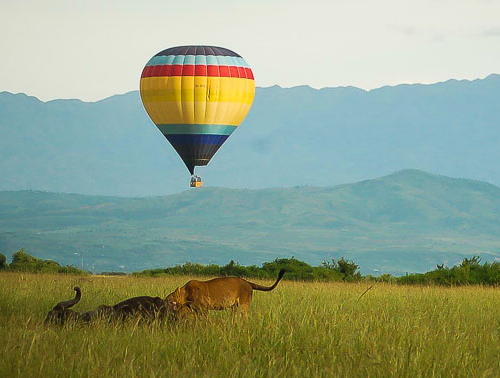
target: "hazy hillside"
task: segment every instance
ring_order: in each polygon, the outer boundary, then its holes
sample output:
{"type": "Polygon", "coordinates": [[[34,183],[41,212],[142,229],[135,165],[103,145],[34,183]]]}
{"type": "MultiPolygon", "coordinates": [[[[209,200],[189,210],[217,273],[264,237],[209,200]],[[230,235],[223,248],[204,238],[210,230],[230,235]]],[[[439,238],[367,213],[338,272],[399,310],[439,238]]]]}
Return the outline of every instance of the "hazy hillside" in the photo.
{"type": "MultiPolygon", "coordinates": [[[[208,167],[200,170],[206,185],[237,188],[283,187],[298,185],[329,186],[383,175],[405,168],[416,168],[457,177],[475,178],[500,185],[500,108],[497,103],[500,96],[500,75],[491,75],[483,80],[465,81],[452,80],[432,85],[404,85],[367,91],[351,87],[316,90],[308,87],[282,88],[278,87],[258,88],[254,105],[242,127],[233,134],[208,167]]],[[[2,92],[0,98],[0,190],[41,189],[50,191],[116,195],[154,195],[175,193],[186,189],[189,174],[173,149],[151,123],[143,109],[137,91],[92,103],[86,103],[76,100],[57,100],[44,103],[32,97],[2,92]]]]}
{"type": "Polygon", "coordinates": [[[83,251],[85,268],[96,270],[133,270],[170,265],[189,261],[227,263],[231,258],[245,264],[258,264],[279,257],[295,257],[317,265],[326,259],[346,257],[360,263],[364,273],[374,273],[374,269],[386,272],[424,271],[442,262],[452,265],[466,256],[480,254],[488,261],[500,257],[500,188],[483,182],[433,175],[415,170],[405,170],[382,178],[333,187],[299,187],[284,189],[247,190],[208,188],[162,197],[133,198],[101,197],[28,191],[0,192],[0,252],[9,255],[21,247],[42,258],[51,258],[66,264],[81,265],[80,255],[83,251]]]}

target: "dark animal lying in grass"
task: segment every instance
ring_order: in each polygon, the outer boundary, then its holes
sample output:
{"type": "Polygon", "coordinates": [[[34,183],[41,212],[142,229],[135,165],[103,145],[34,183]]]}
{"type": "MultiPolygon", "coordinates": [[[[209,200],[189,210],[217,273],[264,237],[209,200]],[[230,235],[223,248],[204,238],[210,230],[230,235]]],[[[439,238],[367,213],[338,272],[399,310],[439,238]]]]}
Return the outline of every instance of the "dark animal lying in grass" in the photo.
{"type": "Polygon", "coordinates": [[[251,303],[253,290],[266,291],[272,291],[278,284],[286,271],[283,268],[279,273],[276,281],[273,285],[268,287],[253,283],[237,277],[221,277],[206,281],[202,281],[192,280],[182,287],[177,289],[167,296],[166,300],[171,303],[175,303],[179,305],[184,305],[192,302],[204,311],[211,310],[220,310],[228,308],[239,308],[244,312],[248,311],[251,303]]]}
{"type": "Polygon", "coordinates": [[[141,296],[128,299],[113,306],[101,305],[96,310],[79,313],[69,308],[80,302],[81,296],[81,291],[79,287],[75,287],[76,295],[74,299],[58,303],[48,314],[45,320],[46,323],[52,323],[63,324],[70,320],[83,322],[87,323],[96,319],[110,319],[123,320],[131,317],[135,317],[147,320],[162,319],[169,317],[173,320],[178,320],[186,317],[190,315],[194,315],[199,312],[198,306],[193,303],[178,304],[175,301],[169,302],[159,297],[141,296]]]}

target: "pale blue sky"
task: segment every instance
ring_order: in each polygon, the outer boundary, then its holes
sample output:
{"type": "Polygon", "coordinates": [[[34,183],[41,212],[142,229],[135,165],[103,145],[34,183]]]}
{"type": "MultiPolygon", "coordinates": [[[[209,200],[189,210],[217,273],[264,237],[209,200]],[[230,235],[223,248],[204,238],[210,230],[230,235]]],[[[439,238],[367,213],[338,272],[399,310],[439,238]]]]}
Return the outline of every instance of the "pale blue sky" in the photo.
{"type": "Polygon", "coordinates": [[[491,73],[500,73],[500,0],[407,0],[278,1],[268,0],[240,1],[236,0],[188,1],[98,1],[92,0],[78,1],[62,0],[12,1],[0,0],[0,91],[24,92],[44,100],[59,98],[78,98],[88,101],[98,100],[111,95],[137,89],[142,68],[151,56],[168,47],[187,44],[206,44],[226,47],[240,53],[253,69],[258,86],[278,85],[286,87],[306,84],[316,88],[351,85],[367,89],[403,83],[430,83],[454,78],[461,79],[483,78],[491,73]]]}

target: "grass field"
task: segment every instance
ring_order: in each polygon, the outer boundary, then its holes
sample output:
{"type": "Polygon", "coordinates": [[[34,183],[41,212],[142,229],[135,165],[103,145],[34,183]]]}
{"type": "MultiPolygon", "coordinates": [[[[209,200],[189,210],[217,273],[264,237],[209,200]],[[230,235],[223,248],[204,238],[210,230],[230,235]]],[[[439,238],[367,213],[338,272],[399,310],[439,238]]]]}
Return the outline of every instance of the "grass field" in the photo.
{"type": "Polygon", "coordinates": [[[475,287],[450,288],[428,287],[405,287],[377,284],[358,301],[359,296],[368,288],[369,284],[307,283],[283,281],[272,293],[256,292],[249,317],[234,316],[230,311],[212,312],[208,319],[192,320],[177,324],[160,323],[146,324],[129,321],[124,324],[97,323],[89,325],[44,326],[43,321],[47,313],[57,302],[74,297],[73,285],[82,287],[83,297],[75,309],[82,311],[103,303],[112,304],[129,297],[140,295],[165,295],[186,282],[188,277],[159,278],[155,279],[124,277],[81,277],[58,275],[35,275],[0,273],[0,377],[11,377],[286,377],[498,377],[500,373],[500,295],[499,289],[475,287]]]}

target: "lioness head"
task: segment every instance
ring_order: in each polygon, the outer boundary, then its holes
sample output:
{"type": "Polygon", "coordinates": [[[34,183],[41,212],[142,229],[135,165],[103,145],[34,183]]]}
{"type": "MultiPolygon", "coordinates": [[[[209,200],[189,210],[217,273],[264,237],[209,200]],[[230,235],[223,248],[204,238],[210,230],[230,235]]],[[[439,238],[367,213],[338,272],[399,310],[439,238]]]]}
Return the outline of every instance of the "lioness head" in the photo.
{"type": "Polygon", "coordinates": [[[181,304],[175,301],[166,301],[167,305],[166,310],[170,316],[172,320],[177,321],[195,317],[202,313],[201,309],[197,305],[192,302],[188,302],[181,304]]]}
{"type": "Polygon", "coordinates": [[[185,303],[185,300],[182,292],[180,288],[178,286],[174,291],[167,296],[165,300],[168,302],[175,302],[176,304],[181,305],[185,303]]]}

